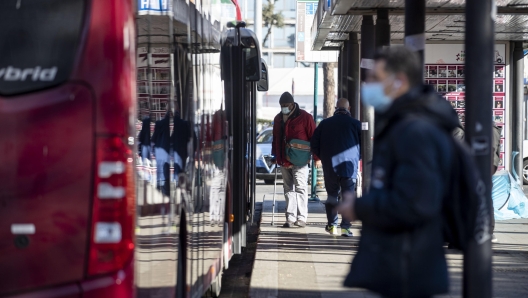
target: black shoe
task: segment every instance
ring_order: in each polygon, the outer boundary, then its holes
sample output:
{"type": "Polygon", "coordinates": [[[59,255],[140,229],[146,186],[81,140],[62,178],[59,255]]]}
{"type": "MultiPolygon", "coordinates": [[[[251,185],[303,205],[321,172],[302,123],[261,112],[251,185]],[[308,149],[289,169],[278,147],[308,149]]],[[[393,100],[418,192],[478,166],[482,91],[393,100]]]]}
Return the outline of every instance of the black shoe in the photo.
{"type": "Polygon", "coordinates": [[[293,224],[299,227],[305,227],[306,225],[306,223],[304,221],[298,220],[293,224]]]}
{"type": "Polygon", "coordinates": [[[289,228],[293,227],[294,223],[290,221],[286,221],[288,222],[284,223],[282,227],[285,228],[289,228]]]}

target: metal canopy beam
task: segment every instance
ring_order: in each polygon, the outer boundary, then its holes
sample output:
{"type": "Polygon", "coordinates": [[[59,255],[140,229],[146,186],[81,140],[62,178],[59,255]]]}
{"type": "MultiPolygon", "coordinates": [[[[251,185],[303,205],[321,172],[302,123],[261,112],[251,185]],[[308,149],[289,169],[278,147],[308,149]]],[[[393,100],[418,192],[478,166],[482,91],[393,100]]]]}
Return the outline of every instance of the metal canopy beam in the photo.
{"type": "MultiPolygon", "coordinates": [[[[361,103],[360,113],[362,125],[361,143],[362,171],[362,193],[367,193],[370,185],[371,177],[371,166],[373,154],[374,121],[374,111],[372,107],[361,103]]],[[[361,57],[360,64],[362,68],[360,73],[361,81],[365,81],[367,77],[368,65],[372,66],[375,50],[375,27],[372,15],[364,16],[363,17],[361,28],[361,33],[363,37],[360,45],[361,57]]]]}
{"type": "Polygon", "coordinates": [[[423,78],[424,60],[425,38],[425,25],[426,20],[425,15],[425,6],[426,8],[425,0],[405,0],[406,7],[405,24],[405,45],[413,51],[418,53],[420,60],[422,73],[421,77],[423,78]]]}
{"type": "MultiPolygon", "coordinates": [[[[376,11],[380,9],[388,9],[391,15],[405,15],[405,7],[399,8],[382,7],[372,8],[356,8],[352,7],[347,10],[335,10],[331,13],[334,15],[376,15],[376,11]]],[[[426,8],[426,15],[465,15],[465,8],[426,8]]],[[[522,15],[528,14],[528,6],[524,8],[498,7],[497,10],[497,14],[522,15]]]]}
{"type": "Polygon", "coordinates": [[[463,273],[463,297],[473,297],[492,298],[492,251],[490,238],[493,233],[493,211],[491,195],[492,160],[491,158],[492,126],[493,86],[495,40],[495,16],[493,12],[495,1],[491,0],[467,0],[466,4],[468,8],[466,16],[466,35],[465,45],[466,59],[465,63],[466,103],[465,117],[466,121],[466,140],[472,149],[477,167],[480,173],[483,184],[480,188],[484,197],[480,203],[479,214],[483,216],[482,225],[475,227],[475,234],[468,242],[468,248],[464,254],[463,273]]]}
{"type": "Polygon", "coordinates": [[[348,97],[349,102],[351,107],[351,113],[354,118],[360,119],[360,67],[360,47],[357,33],[351,33],[349,41],[347,41],[348,45],[348,64],[347,83],[349,92],[348,97]]]}
{"type": "Polygon", "coordinates": [[[523,176],[523,112],[524,90],[524,61],[523,42],[512,42],[513,52],[511,64],[513,69],[513,80],[511,113],[513,117],[512,122],[512,152],[519,152],[519,154],[512,162],[512,167],[519,176],[521,181],[523,176]]]}

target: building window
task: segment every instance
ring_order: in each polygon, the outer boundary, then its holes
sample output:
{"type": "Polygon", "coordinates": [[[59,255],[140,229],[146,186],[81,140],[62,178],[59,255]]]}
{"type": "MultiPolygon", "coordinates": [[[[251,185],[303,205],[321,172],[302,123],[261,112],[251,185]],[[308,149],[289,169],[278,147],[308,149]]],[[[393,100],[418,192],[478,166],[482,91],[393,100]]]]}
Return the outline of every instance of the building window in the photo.
{"type": "Polygon", "coordinates": [[[294,47],[295,35],[295,26],[293,25],[286,25],[282,28],[273,28],[274,47],[287,47],[292,48],[294,47]]]}
{"type": "Polygon", "coordinates": [[[291,68],[295,67],[295,56],[292,52],[292,54],[274,54],[273,57],[273,66],[276,68],[291,68]]]}
{"type": "Polygon", "coordinates": [[[264,59],[268,66],[269,65],[270,65],[269,57],[268,53],[262,53],[262,58],[264,59]]]}

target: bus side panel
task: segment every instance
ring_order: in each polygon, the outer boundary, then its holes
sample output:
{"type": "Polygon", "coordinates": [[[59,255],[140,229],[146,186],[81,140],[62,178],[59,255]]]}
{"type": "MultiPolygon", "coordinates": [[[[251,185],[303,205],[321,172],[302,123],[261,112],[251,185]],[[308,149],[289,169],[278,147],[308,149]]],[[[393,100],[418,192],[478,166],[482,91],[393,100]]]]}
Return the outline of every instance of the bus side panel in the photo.
{"type": "Polygon", "coordinates": [[[123,136],[133,136],[133,126],[136,115],[136,104],[135,35],[134,14],[131,0],[92,0],[88,31],[80,64],[78,68],[73,74],[73,78],[89,83],[95,93],[96,101],[96,125],[95,129],[97,134],[113,134],[123,136]]]}

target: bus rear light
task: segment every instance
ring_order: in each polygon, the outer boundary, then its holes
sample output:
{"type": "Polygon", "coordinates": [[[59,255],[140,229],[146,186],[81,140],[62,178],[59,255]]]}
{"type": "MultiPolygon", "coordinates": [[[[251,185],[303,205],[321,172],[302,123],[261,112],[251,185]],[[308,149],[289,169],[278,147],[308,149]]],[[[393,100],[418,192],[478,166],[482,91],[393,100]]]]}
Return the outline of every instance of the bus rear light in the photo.
{"type": "Polygon", "coordinates": [[[123,162],[119,161],[115,162],[108,161],[104,161],[98,164],[99,179],[100,178],[107,178],[113,175],[114,174],[123,174],[125,170],[125,165],[123,162]]]}
{"type": "Polygon", "coordinates": [[[112,186],[110,183],[102,182],[98,184],[98,198],[101,199],[120,199],[124,197],[125,195],[125,191],[124,187],[120,186],[112,186]]]}
{"type": "Polygon", "coordinates": [[[114,222],[115,223],[97,222],[95,226],[95,230],[94,241],[96,243],[119,243],[122,239],[122,232],[120,223],[114,222]]]}
{"type": "Polygon", "coordinates": [[[133,165],[132,152],[125,140],[118,137],[97,137],[96,142],[96,174],[94,178],[94,190],[91,239],[89,256],[88,275],[96,275],[114,272],[121,269],[132,260],[134,246],[133,233],[135,192],[133,182],[133,165]]]}

